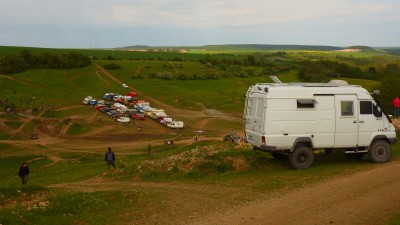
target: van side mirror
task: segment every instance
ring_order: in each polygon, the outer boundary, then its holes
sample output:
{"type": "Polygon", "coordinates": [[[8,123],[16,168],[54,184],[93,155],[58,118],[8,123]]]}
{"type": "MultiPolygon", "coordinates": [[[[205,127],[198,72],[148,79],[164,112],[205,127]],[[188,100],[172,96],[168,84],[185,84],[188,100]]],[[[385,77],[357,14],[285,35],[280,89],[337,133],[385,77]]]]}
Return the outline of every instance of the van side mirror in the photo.
{"type": "Polygon", "coordinates": [[[373,94],[376,96],[380,96],[380,90],[374,90],[373,94]]]}

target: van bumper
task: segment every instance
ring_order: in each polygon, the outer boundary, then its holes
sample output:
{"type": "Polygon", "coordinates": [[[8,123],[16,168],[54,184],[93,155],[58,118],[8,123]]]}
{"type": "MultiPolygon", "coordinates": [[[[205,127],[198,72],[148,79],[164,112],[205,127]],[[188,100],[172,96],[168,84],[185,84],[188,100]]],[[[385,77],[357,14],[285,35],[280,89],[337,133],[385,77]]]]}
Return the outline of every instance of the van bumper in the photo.
{"type": "Polygon", "coordinates": [[[277,150],[277,146],[263,145],[261,145],[260,148],[261,151],[268,152],[276,152],[277,150]]]}
{"type": "Polygon", "coordinates": [[[397,137],[393,137],[395,138],[389,138],[389,142],[390,144],[394,144],[397,143],[397,137]]]}

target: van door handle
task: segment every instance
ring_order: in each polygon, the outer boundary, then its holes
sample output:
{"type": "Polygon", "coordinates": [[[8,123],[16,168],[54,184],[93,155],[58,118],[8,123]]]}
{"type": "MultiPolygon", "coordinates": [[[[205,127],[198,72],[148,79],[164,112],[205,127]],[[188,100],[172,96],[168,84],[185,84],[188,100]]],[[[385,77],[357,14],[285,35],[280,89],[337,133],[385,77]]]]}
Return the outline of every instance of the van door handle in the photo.
{"type": "Polygon", "coordinates": [[[364,123],[364,120],[360,120],[362,121],[359,121],[359,123],[364,123]]]}
{"type": "Polygon", "coordinates": [[[357,120],[353,120],[353,123],[357,123],[357,120]]]}

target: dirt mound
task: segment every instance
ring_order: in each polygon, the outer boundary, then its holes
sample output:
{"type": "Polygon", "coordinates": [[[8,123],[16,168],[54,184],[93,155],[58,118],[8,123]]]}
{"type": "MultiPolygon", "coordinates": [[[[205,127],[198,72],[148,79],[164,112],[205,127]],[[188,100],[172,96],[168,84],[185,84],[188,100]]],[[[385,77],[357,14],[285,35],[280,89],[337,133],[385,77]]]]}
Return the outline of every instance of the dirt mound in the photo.
{"type": "MultiPolygon", "coordinates": [[[[227,170],[237,170],[241,171],[250,168],[250,162],[242,155],[235,155],[234,153],[230,152],[231,156],[219,156],[219,154],[230,151],[231,151],[232,147],[230,143],[219,143],[214,145],[199,147],[169,157],[161,160],[149,160],[145,161],[138,166],[139,173],[150,173],[148,172],[166,173],[173,172],[187,174],[196,170],[198,172],[207,174],[210,173],[214,173],[223,172],[227,170]]],[[[242,149],[238,149],[237,151],[244,150],[242,149]]]]}
{"type": "Polygon", "coordinates": [[[396,129],[396,131],[400,131],[400,119],[398,118],[392,118],[392,122],[396,129]]]}

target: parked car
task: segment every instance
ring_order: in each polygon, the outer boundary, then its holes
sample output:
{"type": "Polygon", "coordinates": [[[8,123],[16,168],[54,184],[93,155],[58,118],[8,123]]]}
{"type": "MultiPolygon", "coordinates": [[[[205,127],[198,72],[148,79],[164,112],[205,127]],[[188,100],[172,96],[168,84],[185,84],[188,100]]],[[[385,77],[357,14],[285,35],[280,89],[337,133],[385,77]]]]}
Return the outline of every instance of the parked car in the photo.
{"type": "Polygon", "coordinates": [[[116,120],[119,122],[125,123],[126,122],[130,122],[130,118],[128,117],[120,117],[116,120]]]}
{"type": "Polygon", "coordinates": [[[113,116],[114,118],[117,112],[116,110],[111,110],[107,112],[106,113],[106,114],[113,118],[113,116]]]}
{"type": "Polygon", "coordinates": [[[138,96],[137,95],[135,92],[129,92],[128,91],[127,96],[130,96],[134,98],[138,96]]]}
{"type": "Polygon", "coordinates": [[[164,118],[160,121],[161,124],[166,125],[167,125],[173,121],[172,118],[168,117],[164,118]]]}
{"type": "Polygon", "coordinates": [[[92,98],[91,96],[86,96],[88,97],[85,97],[82,103],[85,105],[87,105],[92,98]]]}
{"type": "Polygon", "coordinates": [[[104,107],[102,108],[98,111],[105,113],[112,110],[112,109],[108,107],[104,107]]]}
{"type": "Polygon", "coordinates": [[[166,125],[170,128],[175,128],[177,129],[182,128],[184,127],[184,123],[181,121],[173,121],[169,123],[166,125]]]}
{"type": "Polygon", "coordinates": [[[97,104],[97,100],[95,99],[91,99],[90,101],[89,99],[88,105],[92,106],[96,106],[97,104]]]}
{"type": "Polygon", "coordinates": [[[113,97],[119,94],[111,93],[106,93],[103,97],[104,100],[108,100],[109,101],[113,100],[113,97]]]}
{"type": "Polygon", "coordinates": [[[147,116],[143,113],[137,113],[139,114],[135,114],[131,116],[134,120],[135,119],[144,120],[146,117],[147,116]]]}
{"type": "Polygon", "coordinates": [[[101,109],[107,107],[104,105],[97,105],[95,108],[95,109],[100,111],[101,109]]]}
{"type": "Polygon", "coordinates": [[[115,102],[119,102],[119,99],[123,97],[122,95],[117,95],[113,96],[112,100],[115,102]]]}

